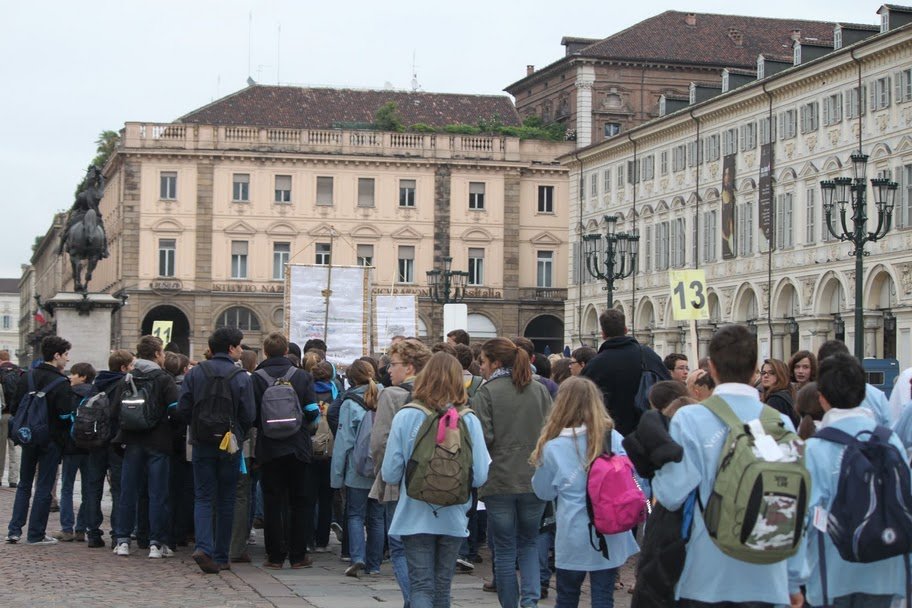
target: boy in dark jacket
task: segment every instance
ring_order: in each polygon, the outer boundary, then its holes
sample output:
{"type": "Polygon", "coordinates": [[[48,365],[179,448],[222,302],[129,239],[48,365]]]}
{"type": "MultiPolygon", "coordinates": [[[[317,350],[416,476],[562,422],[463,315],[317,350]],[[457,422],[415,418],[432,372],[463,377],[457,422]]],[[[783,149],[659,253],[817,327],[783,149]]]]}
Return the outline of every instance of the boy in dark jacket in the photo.
{"type": "Polygon", "coordinates": [[[37,472],[37,482],[28,522],[27,545],[45,545],[56,544],[58,540],[45,536],[51,501],[51,492],[68,430],[65,420],[74,410],[75,399],[67,377],[63,372],[68,363],[71,344],[60,336],[47,336],[41,343],[42,362],[20,378],[14,399],[10,406],[11,415],[15,416],[22,399],[29,391],[30,378],[35,389],[46,389],[52,385],[46,396],[48,410],[47,415],[51,437],[47,445],[22,445],[20,480],[8,529],[7,542],[14,543],[19,542],[29,509],[33,483],[37,472]]]}

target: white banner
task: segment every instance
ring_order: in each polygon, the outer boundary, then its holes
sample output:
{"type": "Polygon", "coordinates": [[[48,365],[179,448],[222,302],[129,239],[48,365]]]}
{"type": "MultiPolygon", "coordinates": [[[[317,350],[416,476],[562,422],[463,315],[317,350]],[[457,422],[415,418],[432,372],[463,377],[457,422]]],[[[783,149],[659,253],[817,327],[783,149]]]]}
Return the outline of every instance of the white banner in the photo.
{"type": "Polygon", "coordinates": [[[417,295],[376,295],[375,300],[375,343],[374,352],[385,352],[389,345],[392,337],[398,335],[413,337],[417,335],[417,295]]]}
{"type": "Polygon", "coordinates": [[[352,361],[366,354],[368,350],[370,310],[369,302],[370,284],[370,268],[360,267],[332,267],[331,276],[327,265],[288,265],[286,292],[286,326],[289,339],[303,348],[307,340],[314,338],[325,339],[328,348],[327,359],[335,364],[349,365],[352,361]]]}

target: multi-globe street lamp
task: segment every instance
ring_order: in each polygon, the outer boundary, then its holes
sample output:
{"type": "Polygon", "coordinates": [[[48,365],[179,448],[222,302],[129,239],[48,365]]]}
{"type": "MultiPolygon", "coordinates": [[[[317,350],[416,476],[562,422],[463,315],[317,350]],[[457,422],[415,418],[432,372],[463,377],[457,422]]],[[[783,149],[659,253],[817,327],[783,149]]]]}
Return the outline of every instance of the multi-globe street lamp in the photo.
{"type": "Polygon", "coordinates": [[[605,216],[606,228],[604,249],[600,247],[602,235],[598,234],[587,234],[582,237],[587,271],[593,277],[606,282],[607,298],[607,306],[610,310],[613,306],[614,282],[628,277],[635,271],[639,242],[639,236],[635,233],[616,232],[617,216],[605,216]]]}
{"type": "Polygon", "coordinates": [[[867,231],[867,198],[866,169],[868,156],[859,151],[851,155],[854,177],[838,177],[832,180],[825,180],[820,183],[826,226],[828,231],[838,240],[851,242],[854,247],[852,253],[855,257],[854,351],[858,360],[863,358],[864,331],[863,318],[863,260],[865,255],[864,246],[869,242],[875,242],[884,238],[890,229],[898,183],[885,178],[874,178],[870,180],[873,188],[875,205],[877,209],[877,228],[872,232],[867,231]],[[851,230],[847,223],[847,210],[851,203],[852,218],[853,225],[851,230]],[[833,223],[833,210],[838,206],[838,233],[833,223]]]}
{"type": "Polygon", "coordinates": [[[464,299],[469,272],[465,271],[451,270],[452,257],[443,257],[444,266],[442,270],[438,269],[431,270],[426,272],[429,291],[430,296],[435,303],[444,304],[459,303],[464,299]]]}

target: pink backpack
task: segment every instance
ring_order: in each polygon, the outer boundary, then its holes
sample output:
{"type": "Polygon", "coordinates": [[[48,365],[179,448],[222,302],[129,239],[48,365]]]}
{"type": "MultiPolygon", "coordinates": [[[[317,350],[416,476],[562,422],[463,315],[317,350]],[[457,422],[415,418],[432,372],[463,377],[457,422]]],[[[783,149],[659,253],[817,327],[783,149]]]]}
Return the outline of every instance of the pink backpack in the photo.
{"type": "Polygon", "coordinates": [[[635,478],[633,466],[627,456],[608,453],[602,453],[590,466],[587,481],[586,505],[589,518],[590,543],[594,549],[599,550],[605,558],[609,559],[605,536],[629,531],[646,521],[648,513],[648,501],[635,478]],[[593,538],[598,537],[598,547],[593,538]]]}

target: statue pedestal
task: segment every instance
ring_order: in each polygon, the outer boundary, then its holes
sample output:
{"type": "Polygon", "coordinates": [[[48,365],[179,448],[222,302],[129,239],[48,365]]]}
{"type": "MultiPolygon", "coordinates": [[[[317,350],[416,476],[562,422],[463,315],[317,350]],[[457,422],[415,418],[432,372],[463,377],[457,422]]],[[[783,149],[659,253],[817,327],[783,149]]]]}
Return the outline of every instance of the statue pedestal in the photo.
{"type": "Polygon", "coordinates": [[[61,292],[46,302],[46,307],[51,310],[57,323],[57,335],[69,341],[71,346],[69,365],[81,362],[87,362],[93,365],[97,371],[108,369],[108,359],[111,351],[112,313],[123,305],[122,301],[108,294],[87,294],[68,292],[61,292]]]}

